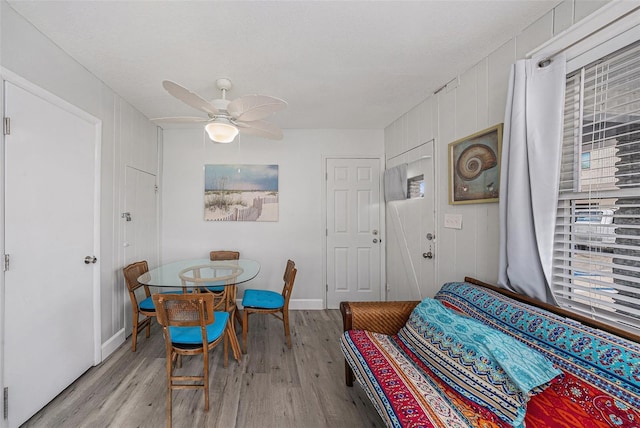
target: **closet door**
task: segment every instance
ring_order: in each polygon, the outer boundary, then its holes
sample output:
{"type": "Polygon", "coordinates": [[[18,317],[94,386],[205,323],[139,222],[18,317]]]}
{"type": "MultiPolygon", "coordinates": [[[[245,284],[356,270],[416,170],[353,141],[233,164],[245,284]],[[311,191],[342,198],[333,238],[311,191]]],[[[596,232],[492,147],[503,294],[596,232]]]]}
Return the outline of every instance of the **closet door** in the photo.
{"type": "MultiPolygon", "coordinates": [[[[125,172],[125,205],[124,212],[121,218],[124,223],[124,255],[123,266],[142,260],[147,260],[150,269],[158,266],[158,233],[156,175],[128,166],[125,172]]],[[[132,332],[132,318],[131,303],[127,293],[124,297],[125,313],[125,332],[128,337],[132,332]]],[[[120,274],[123,290],[125,289],[124,280],[122,274],[120,274]]]]}

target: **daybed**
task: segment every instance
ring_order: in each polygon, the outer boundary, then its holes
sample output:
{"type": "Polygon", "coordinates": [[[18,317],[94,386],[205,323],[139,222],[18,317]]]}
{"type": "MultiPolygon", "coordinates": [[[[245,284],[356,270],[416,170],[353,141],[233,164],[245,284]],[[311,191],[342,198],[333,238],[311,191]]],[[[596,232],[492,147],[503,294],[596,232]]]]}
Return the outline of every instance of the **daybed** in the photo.
{"type": "Polygon", "coordinates": [[[600,427],[640,427],[640,350],[639,337],[563,310],[466,277],[464,282],[445,284],[434,298],[420,302],[342,302],[341,307],[345,331],[341,339],[341,347],[345,357],[346,383],[351,387],[355,376],[388,427],[551,427],[555,428],[600,427]]]}

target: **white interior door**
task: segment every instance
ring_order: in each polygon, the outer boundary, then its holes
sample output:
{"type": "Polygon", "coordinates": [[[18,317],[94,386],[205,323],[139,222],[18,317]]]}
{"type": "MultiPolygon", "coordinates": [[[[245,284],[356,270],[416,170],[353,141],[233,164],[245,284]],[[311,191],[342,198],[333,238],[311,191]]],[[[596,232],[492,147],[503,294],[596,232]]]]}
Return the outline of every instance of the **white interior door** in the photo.
{"type": "Polygon", "coordinates": [[[57,104],[9,82],[5,82],[5,114],[11,119],[11,133],[5,137],[5,249],[11,263],[5,273],[4,340],[4,385],[8,390],[8,427],[19,426],[98,361],[99,341],[94,293],[98,279],[98,263],[85,263],[85,258],[97,256],[97,208],[96,165],[99,161],[99,143],[95,123],[82,118],[57,104]]]}
{"type": "Polygon", "coordinates": [[[380,217],[380,159],[326,159],[327,184],[326,199],[327,219],[326,248],[327,308],[332,309],[338,308],[341,301],[381,301],[381,248],[380,217]]]}
{"type": "Polygon", "coordinates": [[[408,167],[408,179],[422,176],[424,187],[424,196],[405,200],[388,202],[386,206],[387,238],[386,256],[387,292],[387,300],[420,300],[426,297],[432,297],[438,289],[435,285],[435,265],[436,251],[434,195],[435,187],[433,165],[433,142],[431,141],[407,153],[408,167]]]}
{"type": "MultiPolygon", "coordinates": [[[[128,166],[125,172],[125,185],[126,191],[124,212],[120,219],[125,222],[124,231],[124,266],[136,261],[147,260],[150,268],[156,267],[158,263],[156,256],[158,254],[157,205],[156,175],[128,166]]],[[[125,307],[125,332],[128,337],[132,332],[132,316],[130,299],[125,291],[124,303],[125,307]]]]}

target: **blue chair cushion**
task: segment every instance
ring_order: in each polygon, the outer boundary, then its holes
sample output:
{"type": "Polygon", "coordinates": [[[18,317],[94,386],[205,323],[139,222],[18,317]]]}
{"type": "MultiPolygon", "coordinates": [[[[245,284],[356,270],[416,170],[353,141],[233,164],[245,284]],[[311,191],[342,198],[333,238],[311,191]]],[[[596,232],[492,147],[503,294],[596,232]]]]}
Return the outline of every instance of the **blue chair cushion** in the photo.
{"type": "Polygon", "coordinates": [[[279,293],[267,290],[246,289],[245,291],[242,303],[243,307],[270,309],[278,309],[284,306],[284,297],[279,293]]]}
{"type": "MultiPolygon", "coordinates": [[[[224,291],[224,285],[218,285],[216,286],[206,286],[205,288],[211,292],[220,292],[224,291]]],[[[212,283],[207,283],[207,285],[211,284],[212,283]]]]}
{"type": "MultiPolygon", "coordinates": [[[[202,336],[200,327],[194,326],[185,327],[177,326],[169,326],[169,330],[173,344],[192,345],[202,344],[202,336]]],[[[218,312],[214,312],[215,318],[214,322],[206,326],[208,344],[216,340],[223,334],[229,315],[227,312],[218,312]]]]}
{"type": "Polygon", "coordinates": [[[154,305],[151,297],[148,297],[139,303],[139,306],[140,310],[147,311],[155,311],[155,307],[154,305]]]}
{"type": "MultiPolygon", "coordinates": [[[[150,296],[139,303],[139,308],[144,311],[151,312],[155,312],[155,307],[151,296],[150,296]]],[[[171,291],[163,292],[160,294],[182,294],[182,293],[181,289],[180,291],[176,290],[177,291],[171,291]]]]}

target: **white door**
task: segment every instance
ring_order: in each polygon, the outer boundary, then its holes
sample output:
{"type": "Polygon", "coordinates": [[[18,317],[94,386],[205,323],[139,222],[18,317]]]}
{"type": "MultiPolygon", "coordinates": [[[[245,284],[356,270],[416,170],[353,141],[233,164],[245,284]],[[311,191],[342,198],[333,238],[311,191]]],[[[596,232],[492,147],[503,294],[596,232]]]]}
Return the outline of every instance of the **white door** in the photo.
{"type": "Polygon", "coordinates": [[[4,342],[4,385],[8,390],[8,426],[13,427],[20,425],[98,361],[99,335],[96,331],[94,297],[97,282],[99,263],[85,263],[85,258],[97,256],[96,229],[96,164],[99,160],[96,124],[9,82],[5,82],[5,114],[11,119],[11,132],[5,139],[5,249],[10,261],[9,268],[5,273],[4,342]]]}
{"type": "Polygon", "coordinates": [[[387,300],[420,300],[426,297],[432,297],[438,289],[435,285],[435,259],[437,255],[436,246],[434,197],[433,142],[431,141],[407,153],[408,167],[407,177],[409,181],[419,182],[422,177],[424,196],[410,199],[388,202],[386,206],[387,238],[386,256],[387,292],[387,300]]]}
{"type": "MultiPolygon", "coordinates": [[[[156,175],[131,167],[127,166],[125,173],[125,206],[121,221],[125,221],[124,232],[124,255],[123,266],[142,260],[147,260],[150,268],[156,267],[159,263],[155,256],[158,254],[157,205],[156,175]]],[[[125,313],[125,332],[128,337],[132,332],[132,320],[131,303],[126,291],[124,295],[125,313]]],[[[126,288],[122,274],[120,275],[124,291],[126,288]]]]}
{"type": "Polygon", "coordinates": [[[326,245],[327,308],[332,309],[338,308],[341,301],[381,301],[381,248],[380,217],[380,159],[326,159],[327,184],[326,193],[327,220],[326,245]]]}

